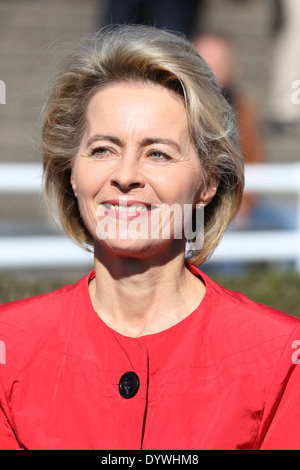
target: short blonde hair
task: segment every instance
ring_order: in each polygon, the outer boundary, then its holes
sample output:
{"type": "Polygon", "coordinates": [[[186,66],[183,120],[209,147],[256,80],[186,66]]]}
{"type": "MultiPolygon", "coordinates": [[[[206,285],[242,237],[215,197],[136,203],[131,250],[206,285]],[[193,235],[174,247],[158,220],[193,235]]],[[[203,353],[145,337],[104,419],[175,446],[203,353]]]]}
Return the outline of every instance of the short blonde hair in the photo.
{"type": "Polygon", "coordinates": [[[218,181],[217,193],[210,204],[205,208],[205,226],[204,243],[202,249],[193,253],[189,261],[198,266],[213,252],[220,240],[229,222],[234,218],[241,204],[244,185],[243,158],[239,147],[234,112],[222,94],[213,73],[188,40],[181,35],[143,25],[115,25],[104,28],[97,33],[81,41],[64,57],[53,81],[44,110],[41,147],[43,159],[45,196],[51,211],[60,222],[66,233],[78,244],[87,249],[93,244],[93,239],[82,220],[77,202],[70,181],[72,162],[77,153],[86,124],[86,110],[92,96],[102,87],[121,81],[152,83],[161,85],[181,96],[185,103],[191,135],[199,156],[203,171],[203,183],[208,185],[213,181],[218,181]]]}

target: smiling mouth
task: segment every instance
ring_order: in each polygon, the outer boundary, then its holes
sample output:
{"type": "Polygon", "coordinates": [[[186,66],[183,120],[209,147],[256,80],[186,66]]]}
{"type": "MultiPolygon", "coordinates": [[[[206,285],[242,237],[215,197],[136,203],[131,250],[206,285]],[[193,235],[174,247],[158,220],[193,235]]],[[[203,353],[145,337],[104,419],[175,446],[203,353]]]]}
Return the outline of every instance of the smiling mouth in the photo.
{"type": "Polygon", "coordinates": [[[101,204],[104,208],[105,215],[110,215],[114,216],[118,218],[130,219],[145,215],[149,215],[153,210],[158,208],[160,206],[146,203],[135,203],[128,201],[125,202],[117,203],[104,202],[101,204]]]}
{"type": "Polygon", "coordinates": [[[123,205],[107,203],[103,203],[104,206],[109,210],[114,210],[118,212],[122,211],[123,212],[145,212],[152,209],[150,205],[139,204],[123,205]]]}

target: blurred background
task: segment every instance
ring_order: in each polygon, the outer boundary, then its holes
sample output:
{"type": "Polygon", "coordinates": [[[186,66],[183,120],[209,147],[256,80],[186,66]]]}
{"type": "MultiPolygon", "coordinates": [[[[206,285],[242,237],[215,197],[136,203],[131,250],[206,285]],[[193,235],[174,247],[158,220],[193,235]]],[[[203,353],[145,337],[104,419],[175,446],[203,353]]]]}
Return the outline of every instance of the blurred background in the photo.
{"type": "Polygon", "coordinates": [[[67,261],[51,262],[57,257],[63,260],[66,252],[65,245],[60,244],[62,234],[49,215],[40,192],[37,172],[32,178],[25,168],[38,172],[41,161],[39,150],[41,114],[55,59],[66,44],[96,31],[106,24],[113,22],[140,22],[183,32],[187,35],[214,71],[226,97],[236,107],[241,138],[241,144],[249,170],[249,186],[240,215],[228,232],[229,236],[203,268],[217,281],[228,287],[242,291],[253,299],[273,306],[293,315],[300,315],[299,299],[300,283],[300,196],[299,155],[300,131],[300,57],[300,2],[293,0],[165,0],[158,1],[124,0],[0,0],[0,109],[0,303],[51,290],[66,283],[73,282],[88,272],[91,266],[91,258],[78,253],[79,249],[74,246],[67,261]],[[254,236],[259,231],[266,237],[259,239],[254,236]],[[36,180],[36,187],[30,183],[28,190],[25,183],[36,180]],[[47,238],[51,237],[53,254],[47,238]],[[43,261],[48,254],[48,262],[43,261]]]}

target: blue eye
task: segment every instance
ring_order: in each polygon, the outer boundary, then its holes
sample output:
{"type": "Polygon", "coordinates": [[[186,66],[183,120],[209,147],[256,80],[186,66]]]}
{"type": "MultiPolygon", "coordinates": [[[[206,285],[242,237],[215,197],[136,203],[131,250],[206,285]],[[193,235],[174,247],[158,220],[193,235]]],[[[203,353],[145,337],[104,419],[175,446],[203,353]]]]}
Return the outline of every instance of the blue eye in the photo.
{"type": "Polygon", "coordinates": [[[105,147],[97,147],[93,149],[92,149],[90,153],[91,156],[97,158],[101,158],[109,156],[111,154],[111,150],[109,148],[105,147]]]}
{"type": "Polygon", "coordinates": [[[164,153],[159,151],[153,151],[148,155],[152,158],[157,161],[159,161],[166,162],[171,160],[171,157],[164,153]]]}

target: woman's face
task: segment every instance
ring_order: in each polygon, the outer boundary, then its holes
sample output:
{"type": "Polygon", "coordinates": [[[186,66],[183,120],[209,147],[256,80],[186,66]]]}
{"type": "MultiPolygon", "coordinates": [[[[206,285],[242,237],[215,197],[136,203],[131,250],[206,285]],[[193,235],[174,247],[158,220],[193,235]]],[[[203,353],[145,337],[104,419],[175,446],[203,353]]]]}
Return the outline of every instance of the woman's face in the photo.
{"type": "Polygon", "coordinates": [[[149,85],[118,83],[107,87],[97,92],[90,101],[87,110],[87,124],[78,153],[73,164],[71,182],[78,201],[82,217],[95,242],[112,251],[135,256],[150,255],[159,250],[180,246],[184,253],[185,237],[177,234],[183,231],[183,218],[179,211],[172,211],[172,206],[183,210],[185,204],[194,208],[199,201],[210,202],[216,189],[203,190],[201,166],[195,149],[190,138],[187,118],[183,102],[171,92],[157,85],[149,85]]]}

